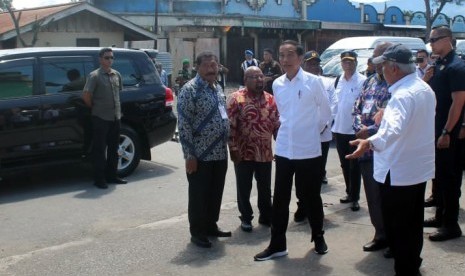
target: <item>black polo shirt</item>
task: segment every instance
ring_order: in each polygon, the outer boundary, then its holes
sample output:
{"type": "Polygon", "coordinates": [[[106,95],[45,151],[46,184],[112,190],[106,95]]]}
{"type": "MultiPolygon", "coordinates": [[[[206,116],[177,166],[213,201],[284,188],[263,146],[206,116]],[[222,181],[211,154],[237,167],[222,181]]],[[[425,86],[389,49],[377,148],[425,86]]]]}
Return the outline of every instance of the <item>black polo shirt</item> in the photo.
{"type": "MultiPolygon", "coordinates": [[[[460,91],[465,91],[465,62],[456,55],[455,51],[450,51],[444,58],[440,58],[436,61],[436,65],[434,70],[434,74],[429,83],[436,95],[437,105],[436,105],[435,128],[436,137],[440,137],[448,118],[449,112],[452,102],[452,93],[460,91]]],[[[462,122],[462,115],[452,131],[452,136],[457,136],[462,122]]]]}

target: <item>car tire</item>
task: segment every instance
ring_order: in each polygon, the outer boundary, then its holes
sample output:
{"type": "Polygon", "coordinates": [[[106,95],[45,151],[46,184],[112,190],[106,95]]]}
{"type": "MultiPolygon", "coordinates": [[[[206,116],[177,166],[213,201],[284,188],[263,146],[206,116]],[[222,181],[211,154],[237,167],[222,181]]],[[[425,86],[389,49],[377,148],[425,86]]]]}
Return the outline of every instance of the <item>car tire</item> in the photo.
{"type": "Polygon", "coordinates": [[[121,125],[120,136],[118,151],[119,160],[118,163],[118,168],[117,172],[118,176],[123,177],[130,175],[137,167],[140,161],[141,157],[141,146],[139,136],[132,128],[126,125],[121,125]]]}

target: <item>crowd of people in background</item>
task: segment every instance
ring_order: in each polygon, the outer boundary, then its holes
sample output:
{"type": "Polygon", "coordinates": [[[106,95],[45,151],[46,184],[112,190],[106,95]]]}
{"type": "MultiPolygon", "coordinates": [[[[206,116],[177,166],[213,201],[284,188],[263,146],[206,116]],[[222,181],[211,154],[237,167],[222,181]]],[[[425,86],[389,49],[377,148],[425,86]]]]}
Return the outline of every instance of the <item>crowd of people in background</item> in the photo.
{"type": "Polygon", "coordinates": [[[209,237],[229,237],[232,233],[221,229],[217,226],[227,167],[228,150],[235,169],[240,228],[246,232],[252,232],[254,218],[250,197],[254,177],[257,183],[259,224],[270,226],[271,237],[268,247],[253,257],[257,262],[288,255],[286,236],[292,187],[294,183],[299,206],[293,217],[296,222],[309,221],[315,253],[322,254],[329,252],[324,238],[323,207],[321,196],[321,185],[327,183],[325,168],[330,142],[334,137],[346,188],[341,203],[350,203],[351,211],[358,211],[362,177],[371,221],[375,230],[373,238],[361,248],[368,252],[386,249],[384,256],[395,260],[394,269],[397,275],[420,275],[421,255],[423,244],[423,227],[438,227],[437,231],[428,236],[430,241],[443,241],[460,237],[462,233],[458,223],[459,203],[464,157],[464,142],[465,64],[454,51],[452,33],[448,27],[440,26],[432,30],[429,41],[432,47],[432,55],[422,50],[415,53],[403,45],[386,42],[377,45],[364,73],[357,72],[357,52],[348,50],[339,55],[343,74],[335,79],[322,76],[319,54],[315,51],[305,52],[301,44],[288,39],[279,46],[278,61],[273,60],[273,49],[264,49],[262,62],[256,59],[252,50],[245,50],[245,59],[241,64],[242,81],[240,89],[225,97],[223,85],[216,80],[220,70],[224,70],[216,55],[210,52],[201,52],[196,59],[196,74],[188,76],[189,60],[183,61],[183,71],[177,79],[180,85],[178,96],[178,114],[180,139],[186,163],[186,173],[189,184],[189,203],[188,207],[191,241],[201,247],[212,247],[209,237]],[[425,186],[431,179],[433,183],[433,198],[425,202],[425,186]],[[424,207],[436,206],[435,217],[424,220],[424,207]],[[271,190],[272,164],[275,160],[275,180],[273,194],[271,190]]]}

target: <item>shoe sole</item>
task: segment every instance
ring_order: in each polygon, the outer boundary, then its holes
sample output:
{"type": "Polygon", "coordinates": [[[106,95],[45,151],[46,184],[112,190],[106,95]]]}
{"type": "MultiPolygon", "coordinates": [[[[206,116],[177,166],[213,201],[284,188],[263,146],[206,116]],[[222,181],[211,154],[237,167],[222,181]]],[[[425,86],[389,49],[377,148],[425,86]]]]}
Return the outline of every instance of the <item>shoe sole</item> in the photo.
{"type": "Polygon", "coordinates": [[[327,249],[324,251],[320,251],[320,252],[315,249],[314,251],[316,254],[323,255],[327,253],[328,253],[329,249],[327,249]]]}
{"type": "Polygon", "coordinates": [[[254,259],[256,261],[264,261],[276,258],[282,257],[288,255],[288,250],[284,250],[286,251],[282,251],[276,252],[266,257],[264,257],[260,258],[255,256],[254,259]]]}

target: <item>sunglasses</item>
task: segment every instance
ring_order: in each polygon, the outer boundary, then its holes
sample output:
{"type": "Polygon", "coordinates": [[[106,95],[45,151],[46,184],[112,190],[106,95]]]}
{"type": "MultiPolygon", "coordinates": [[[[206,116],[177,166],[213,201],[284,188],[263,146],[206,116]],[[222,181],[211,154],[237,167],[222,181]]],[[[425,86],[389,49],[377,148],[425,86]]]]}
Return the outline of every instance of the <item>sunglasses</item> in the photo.
{"type": "Polygon", "coordinates": [[[105,60],[109,60],[112,59],[113,61],[114,57],[112,56],[105,56],[103,57],[105,60]]]}
{"type": "Polygon", "coordinates": [[[449,37],[447,36],[438,36],[440,37],[430,38],[428,42],[433,43],[437,42],[437,41],[442,39],[446,37],[449,37]]]}

